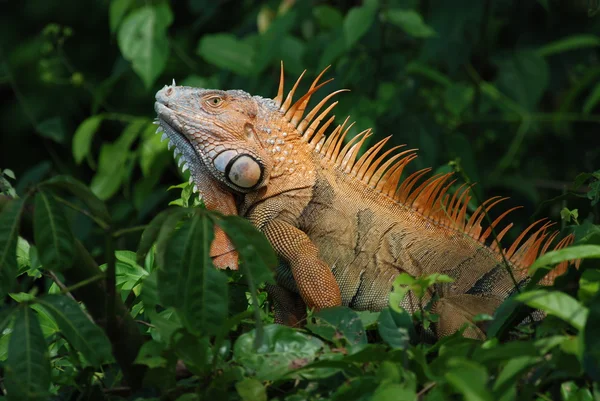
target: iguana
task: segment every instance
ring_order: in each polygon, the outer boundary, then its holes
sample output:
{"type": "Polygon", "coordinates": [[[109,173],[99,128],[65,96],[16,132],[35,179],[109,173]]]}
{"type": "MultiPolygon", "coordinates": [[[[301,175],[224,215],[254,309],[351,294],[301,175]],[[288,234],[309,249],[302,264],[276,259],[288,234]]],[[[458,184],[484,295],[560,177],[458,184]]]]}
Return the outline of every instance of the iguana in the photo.
{"type": "MultiPolygon", "coordinates": [[[[481,226],[485,213],[507,198],[489,198],[468,217],[467,206],[471,198],[470,186],[462,185],[450,195],[455,181],[450,173],[425,177],[430,168],[415,172],[402,179],[406,165],[417,156],[414,149],[403,150],[400,145],[383,151],[390,137],[381,140],[361,154],[361,147],[372,134],[369,128],[346,142],[349,129],[348,118],[326,135],[335,118],[331,113],[337,102],[328,103],[340,90],[331,93],[308,111],[307,106],[312,95],[331,80],[319,83],[327,68],[314,80],[305,94],[293,100],[304,72],[284,98],[284,73],[282,65],[277,96],[271,99],[251,95],[241,90],[216,90],[170,85],[157,92],[155,107],[159,128],[180,157],[183,171],[189,168],[192,180],[208,208],[245,217],[266,236],[282,262],[276,272],[276,285],[268,289],[274,300],[276,321],[294,326],[305,317],[306,307],[319,309],[343,305],[359,310],[380,310],[388,305],[388,296],[395,278],[402,271],[414,276],[442,272],[455,280],[451,283],[436,284],[428,295],[437,294],[431,311],[440,315],[434,329],[438,336],[452,334],[479,313],[492,314],[506,297],[528,280],[527,267],[551,245],[558,233],[549,231],[550,223],[543,219],[526,228],[506,251],[497,245],[513,224],[506,225],[493,240],[492,232],[516,206],[499,215],[485,231],[481,226]]],[[[237,267],[237,254],[223,232],[218,232],[210,252],[217,267],[237,267]]],[[[401,303],[410,312],[416,310],[418,302],[410,292],[401,303]]],[[[562,263],[544,278],[544,283],[550,283],[568,267],[562,263]]],[[[472,337],[484,337],[482,329],[472,325],[464,333],[472,337]]],[[[568,245],[574,238],[569,235],[556,244],[555,249],[568,245]]]]}

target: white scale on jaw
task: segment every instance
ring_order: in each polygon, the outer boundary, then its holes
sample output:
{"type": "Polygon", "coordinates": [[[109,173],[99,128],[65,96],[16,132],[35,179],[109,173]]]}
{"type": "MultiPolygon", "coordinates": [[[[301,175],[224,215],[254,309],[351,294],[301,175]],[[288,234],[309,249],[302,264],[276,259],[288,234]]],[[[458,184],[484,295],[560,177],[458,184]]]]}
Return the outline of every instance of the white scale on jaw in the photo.
{"type": "MultiPolygon", "coordinates": [[[[165,139],[169,139],[167,146],[170,151],[173,146],[175,146],[173,153],[176,160],[179,155],[179,159],[177,163],[180,168],[182,173],[189,169],[189,165],[183,156],[182,152],[178,149],[168,137],[168,135],[164,132],[162,127],[160,125],[160,122],[157,120],[152,123],[160,126],[156,130],[156,134],[157,134],[162,132],[161,141],[162,143],[165,139]]],[[[193,192],[198,193],[199,189],[195,183],[193,186],[193,192]]],[[[191,174],[189,178],[189,183],[193,185],[193,179],[191,174]]],[[[201,200],[203,195],[198,194],[201,200]]],[[[175,81],[173,81],[173,85],[175,85],[175,81]]]]}

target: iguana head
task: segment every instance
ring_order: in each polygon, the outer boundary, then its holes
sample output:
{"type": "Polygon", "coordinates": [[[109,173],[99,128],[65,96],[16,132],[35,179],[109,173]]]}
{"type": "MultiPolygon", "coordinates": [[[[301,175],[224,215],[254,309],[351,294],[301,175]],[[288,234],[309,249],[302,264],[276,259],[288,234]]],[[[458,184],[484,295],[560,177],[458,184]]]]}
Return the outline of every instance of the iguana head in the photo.
{"type": "Polygon", "coordinates": [[[257,116],[259,112],[259,106],[254,98],[245,92],[237,90],[224,91],[178,86],[166,86],[157,92],[155,107],[161,126],[169,139],[181,153],[191,171],[194,181],[198,181],[195,176],[200,165],[216,181],[234,193],[242,194],[257,190],[267,184],[271,168],[270,158],[262,145],[256,132],[257,116]]]}

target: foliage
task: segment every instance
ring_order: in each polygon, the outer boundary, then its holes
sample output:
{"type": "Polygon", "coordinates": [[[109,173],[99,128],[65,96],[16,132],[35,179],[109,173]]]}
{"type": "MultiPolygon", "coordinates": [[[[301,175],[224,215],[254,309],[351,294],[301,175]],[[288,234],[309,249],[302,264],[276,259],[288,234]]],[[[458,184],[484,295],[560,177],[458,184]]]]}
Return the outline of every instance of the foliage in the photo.
{"type": "Polygon", "coordinates": [[[280,400],[452,399],[485,400],[531,399],[590,400],[600,398],[600,330],[596,323],[600,317],[600,226],[593,223],[600,210],[600,148],[596,133],[600,117],[599,19],[594,1],[454,1],[378,0],[325,2],[284,0],[225,2],[194,0],[186,2],[115,0],[108,2],[56,2],[7,3],[1,16],[0,69],[6,94],[0,112],[5,123],[0,148],[0,400],[201,400],[205,399],[280,400]],[[396,305],[409,289],[420,295],[436,282],[449,282],[444,274],[420,277],[399,276],[390,297],[390,307],[376,313],[337,308],[312,314],[303,330],[275,325],[264,287],[277,261],[265,238],[241,218],[218,215],[201,207],[186,174],[178,170],[152,124],[153,93],[174,76],[183,85],[241,89],[267,97],[275,94],[281,59],[289,81],[306,69],[311,77],[331,63],[329,89],[350,88],[337,107],[340,119],[350,113],[357,122],[350,135],[370,126],[376,129],[371,141],[394,132],[390,145],[405,143],[422,149],[414,168],[433,166],[437,172],[456,170],[464,181],[479,181],[473,206],[490,194],[511,196],[526,208],[514,214],[515,226],[524,227],[532,216],[562,219],[564,230],[576,233],[577,245],[544,255],[532,267],[533,280],[524,291],[505,301],[494,316],[479,316],[478,324],[487,325],[488,339],[479,342],[456,334],[434,342],[426,331],[438,317],[425,305],[412,316],[396,305]],[[207,254],[216,224],[228,234],[240,252],[240,272],[214,270],[207,254]],[[584,260],[579,270],[571,269],[551,288],[534,285],[551,265],[576,258],[584,260]],[[540,323],[530,323],[531,307],[549,315],[540,323]]]}

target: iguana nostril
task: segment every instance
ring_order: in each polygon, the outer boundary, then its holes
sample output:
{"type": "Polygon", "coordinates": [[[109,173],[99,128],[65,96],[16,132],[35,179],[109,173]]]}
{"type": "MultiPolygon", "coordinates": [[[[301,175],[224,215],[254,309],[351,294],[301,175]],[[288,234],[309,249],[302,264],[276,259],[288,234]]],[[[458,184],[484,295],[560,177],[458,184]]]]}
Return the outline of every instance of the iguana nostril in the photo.
{"type": "Polygon", "coordinates": [[[166,92],[166,96],[170,96],[171,95],[173,90],[172,87],[169,87],[166,92]]]}

